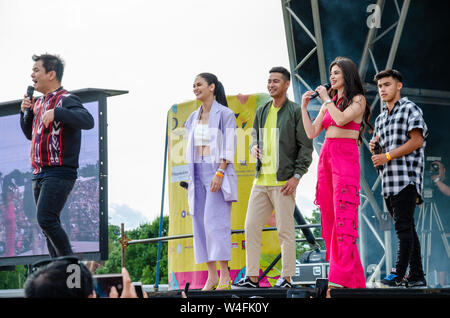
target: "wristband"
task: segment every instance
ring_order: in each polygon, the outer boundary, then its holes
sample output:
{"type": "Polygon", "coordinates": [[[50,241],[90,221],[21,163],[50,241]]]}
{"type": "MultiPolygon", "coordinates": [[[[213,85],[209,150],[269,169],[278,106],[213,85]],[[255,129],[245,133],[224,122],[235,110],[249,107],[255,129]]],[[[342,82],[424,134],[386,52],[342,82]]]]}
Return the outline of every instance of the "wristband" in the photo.
{"type": "Polygon", "coordinates": [[[332,102],[332,100],[330,99],[326,100],[324,103],[325,105],[332,102]]]}
{"type": "Polygon", "coordinates": [[[385,155],[389,162],[391,159],[392,159],[388,151],[385,155]]]}
{"type": "Polygon", "coordinates": [[[220,168],[218,168],[217,171],[223,174],[225,173],[225,170],[220,168]]]}
{"type": "Polygon", "coordinates": [[[440,179],[440,178],[438,177],[432,181],[435,183],[436,183],[441,180],[440,179]]]}
{"type": "Polygon", "coordinates": [[[224,176],[224,174],[220,173],[222,172],[216,171],[216,176],[217,176],[221,178],[225,177],[224,176]]]}

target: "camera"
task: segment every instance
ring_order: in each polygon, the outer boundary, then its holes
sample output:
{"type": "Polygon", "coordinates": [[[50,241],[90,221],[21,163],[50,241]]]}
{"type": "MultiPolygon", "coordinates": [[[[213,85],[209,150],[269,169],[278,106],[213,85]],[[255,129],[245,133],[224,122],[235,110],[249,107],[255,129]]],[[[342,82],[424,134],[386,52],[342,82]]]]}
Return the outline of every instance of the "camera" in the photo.
{"type": "Polygon", "coordinates": [[[432,176],[439,175],[439,165],[436,163],[432,163],[430,166],[430,176],[432,176]]]}
{"type": "Polygon", "coordinates": [[[432,179],[433,176],[439,175],[439,166],[436,162],[436,161],[440,161],[443,159],[440,157],[427,156],[426,158],[426,162],[430,162],[430,164],[425,166],[426,167],[424,173],[424,183],[423,198],[425,199],[429,199],[433,198],[434,184],[433,180],[432,179]]]}

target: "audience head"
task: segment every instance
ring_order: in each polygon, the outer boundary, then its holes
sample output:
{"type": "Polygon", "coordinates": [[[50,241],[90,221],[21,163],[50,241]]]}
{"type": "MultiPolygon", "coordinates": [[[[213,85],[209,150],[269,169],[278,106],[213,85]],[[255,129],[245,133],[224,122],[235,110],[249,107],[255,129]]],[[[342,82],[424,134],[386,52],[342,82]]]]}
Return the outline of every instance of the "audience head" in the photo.
{"type": "Polygon", "coordinates": [[[93,297],[94,293],[93,279],[91,274],[85,265],[81,263],[77,257],[73,256],[66,256],[33,264],[33,273],[27,278],[24,289],[25,294],[25,298],[86,298],[93,297]]]}

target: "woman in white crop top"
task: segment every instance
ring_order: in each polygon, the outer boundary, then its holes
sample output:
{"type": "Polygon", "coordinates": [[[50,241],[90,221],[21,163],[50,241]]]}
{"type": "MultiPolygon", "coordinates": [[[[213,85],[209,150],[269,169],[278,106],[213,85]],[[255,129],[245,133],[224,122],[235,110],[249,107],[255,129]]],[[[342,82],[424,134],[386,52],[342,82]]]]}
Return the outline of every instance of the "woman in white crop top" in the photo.
{"type": "Polygon", "coordinates": [[[202,149],[202,150],[204,149],[200,147],[209,147],[210,143],[210,139],[209,128],[207,124],[197,124],[197,125],[194,131],[194,147],[199,147],[199,148],[197,148],[200,153],[203,153],[199,150],[202,149]]]}
{"type": "Polygon", "coordinates": [[[193,86],[193,91],[197,99],[202,102],[200,108],[193,112],[186,122],[186,134],[188,141],[187,161],[189,166],[188,199],[190,212],[193,216],[194,252],[196,264],[206,263],[208,270],[208,276],[202,290],[223,289],[231,289],[231,279],[228,267],[228,262],[231,258],[231,212],[232,202],[237,201],[237,179],[233,164],[236,145],[236,125],[234,112],[228,108],[224,88],[215,75],[208,73],[201,73],[195,79],[193,86]],[[220,266],[220,276],[217,271],[217,261],[220,266]]]}

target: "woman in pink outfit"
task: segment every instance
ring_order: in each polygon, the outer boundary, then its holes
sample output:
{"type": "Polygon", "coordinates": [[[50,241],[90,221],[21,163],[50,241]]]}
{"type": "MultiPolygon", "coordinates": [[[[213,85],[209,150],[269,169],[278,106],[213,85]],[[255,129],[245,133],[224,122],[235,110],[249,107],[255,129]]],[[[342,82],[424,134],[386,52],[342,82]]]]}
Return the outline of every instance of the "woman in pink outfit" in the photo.
{"type": "Polygon", "coordinates": [[[363,86],[355,63],[348,58],[338,57],[331,63],[329,70],[331,87],[328,91],[324,86],[317,87],[316,91],[324,102],[316,119],[312,122],[307,111],[307,106],[314,91],[308,91],[302,95],[302,118],[306,133],[310,139],[317,137],[324,128],[326,130],[325,141],[321,149],[318,167],[316,195],[316,204],[320,206],[321,213],[322,235],[325,241],[326,251],[326,259],[330,262],[329,277],[329,288],[366,288],[365,276],[357,248],[358,228],[358,215],[360,180],[360,169],[358,147],[362,140],[361,136],[366,125],[371,126],[369,122],[370,114],[370,108],[366,103],[363,86]]]}

